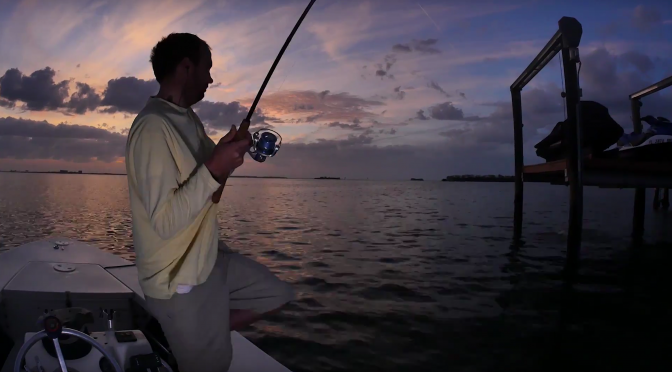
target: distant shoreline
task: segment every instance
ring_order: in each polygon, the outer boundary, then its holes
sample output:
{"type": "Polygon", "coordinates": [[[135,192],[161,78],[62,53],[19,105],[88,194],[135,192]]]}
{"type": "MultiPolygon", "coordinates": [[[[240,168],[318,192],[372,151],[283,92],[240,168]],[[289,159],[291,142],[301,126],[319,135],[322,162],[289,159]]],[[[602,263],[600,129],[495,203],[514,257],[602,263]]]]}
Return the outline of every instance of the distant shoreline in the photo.
{"type": "MultiPolygon", "coordinates": [[[[515,176],[489,175],[457,175],[449,176],[440,180],[432,180],[429,182],[435,182],[439,181],[446,182],[515,182],[515,176]]],[[[54,174],[77,175],[98,175],[125,176],[128,174],[122,173],[96,172],[70,171],[65,170],[53,171],[36,171],[0,170],[0,173],[35,174],[54,174]]],[[[297,178],[277,176],[254,176],[234,175],[230,178],[266,179],[278,179],[301,180],[339,180],[362,181],[369,181],[369,179],[330,177],[320,176],[322,177],[313,177],[297,178]]],[[[411,178],[411,182],[422,181],[426,181],[422,178],[411,178]]],[[[403,182],[403,180],[377,180],[381,181],[403,182]]]]}
{"type": "Polygon", "coordinates": [[[496,176],[492,175],[482,176],[474,176],[469,175],[465,176],[448,176],[440,181],[447,182],[515,182],[515,176],[504,176],[500,175],[496,176]]]}

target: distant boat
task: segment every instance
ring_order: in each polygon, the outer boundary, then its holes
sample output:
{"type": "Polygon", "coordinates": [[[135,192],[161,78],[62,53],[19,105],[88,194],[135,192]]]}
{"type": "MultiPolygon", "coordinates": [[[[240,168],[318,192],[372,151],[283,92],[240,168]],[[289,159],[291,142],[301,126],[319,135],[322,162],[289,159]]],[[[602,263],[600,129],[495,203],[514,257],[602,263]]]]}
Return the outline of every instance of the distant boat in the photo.
{"type": "Polygon", "coordinates": [[[317,177],[314,179],[327,180],[340,180],[340,177],[317,177]]]}
{"type": "Polygon", "coordinates": [[[411,178],[411,181],[424,181],[424,179],[420,178],[411,178]]]}

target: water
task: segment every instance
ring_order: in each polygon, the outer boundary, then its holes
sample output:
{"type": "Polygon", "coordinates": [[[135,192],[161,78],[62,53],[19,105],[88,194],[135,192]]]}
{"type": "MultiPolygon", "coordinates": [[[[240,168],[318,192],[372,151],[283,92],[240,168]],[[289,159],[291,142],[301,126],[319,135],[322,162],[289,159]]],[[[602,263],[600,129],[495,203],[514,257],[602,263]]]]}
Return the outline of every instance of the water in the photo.
{"type": "MultiPolygon", "coordinates": [[[[573,290],[564,288],[558,274],[564,262],[568,208],[566,187],[525,184],[524,248],[514,252],[510,249],[513,209],[513,183],[380,182],[360,181],[232,179],[224,194],[220,210],[221,236],[232,247],[259,260],[295,287],[300,299],[285,311],[242,332],[265,351],[295,371],[458,371],[639,370],[669,370],[671,312],[666,297],[670,295],[669,265],[672,261],[672,213],[652,212],[650,206],[652,193],[647,194],[646,246],[630,251],[629,246],[634,191],[587,188],[581,278],[573,290]]],[[[114,176],[0,173],[0,251],[56,234],[83,241],[129,259],[134,259],[126,177],[114,176]]]]}

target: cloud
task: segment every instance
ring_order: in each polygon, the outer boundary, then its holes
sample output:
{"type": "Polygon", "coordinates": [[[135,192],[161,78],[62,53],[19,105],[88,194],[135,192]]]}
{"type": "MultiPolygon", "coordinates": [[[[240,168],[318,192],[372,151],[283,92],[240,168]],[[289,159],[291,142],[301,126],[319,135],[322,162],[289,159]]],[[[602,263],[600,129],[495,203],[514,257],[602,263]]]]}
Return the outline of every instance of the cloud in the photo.
{"type": "Polygon", "coordinates": [[[629,51],[620,55],[620,59],[627,63],[628,63],[637,68],[641,73],[645,74],[653,70],[655,66],[653,62],[650,57],[641,53],[634,51],[629,51]]]}
{"type": "Polygon", "coordinates": [[[435,119],[440,120],[459,120],[463,119],[464,115],[462,110],[456,107],[450,102],[445,102],[438,105],[434,106],[430,108],[430,116],[435,119]]]}
{"type": "Polygon", "coordinates": [[[633,10],[631,22],[634,27],[641,31],[649,31],[655,26],[662,24],[663,20],[658,10],[647,6],[639,5],[633,10]]]}
{"type": "Polygon", "coordinates": [[[0,97],[0,107],[10,108],[10,109],[15,107],[15,102],[8,100],[5,99],[0,97]]]}
{"type": "Polygon", "coordinates": [[[417,52],[421,54],[439,54],[442,52],[433,46],[439,41],[436,39],[431,39],[417,40],[413,39],[410,43],[406,44],[397,44],[393,45],[392,50],[393,52],[402,53],[408,53],[417,52]]]}
{"type": "Polygon", "coordinates": [[[93,111],[101,104],[101,97],[88,84],[76,82],[77,91],[72,94],[69,101],[65,105],[70,111],[79,114],[83,114],[88,111],[93,111]]]}
{"type": "Polygon", "coordinates": [[[390,68],[394,65],[397,60],[393,54],[387,54],[384,59],[384,64],[377,63],[377,70],[375,71],[375,75],[381,77],[381,81],[385,77],[390,79],[394,79],[394,75],[389,73],[390,68]]]}
{"type": "MultiPolygon", "coordinates": [[[[372,100],[368,100],[346,92],[333,93],[328,90],[318,92],[311,90],[289,90],[271,93],[263,97],[259,104],[263,112],[273,116],[290,115],[294,117],[298,115],[304,115],[300,122],[323,121],[350,121],[376,116],[367,109],[379,106],[385,106],[383,102],[372,100]]],[[[243,103],[251,102],[253,99],[242,100],[243,103]]]]}
{"type": "MultiPolygon", "coordinates": [[[[583,99],[597,101],[608,107],[613,117],[623,126],[630,126],[630,110],[629,95],[656,82],[647,74],[655,64],[648,56],[635,52],[626,52],[622,54],[614,54],[603,48],[598,48],[583,56],[583,66],[580,73],[580,78],[583,91],[583,99]],[[626,61],[624,68],[619,68],[619,61],[626,61]]],[[[643,99],[642,115],[646,112],[657,115],[667,112],[672,104],[672,95],[668,89],[654,94],[643,99]]]]}
{"type": "Polygon", "coordinates": [[[136,114],[143,108],[150,96],[154,95],[158,92],[159,86],[158,82],[154,79],[148,80],[139,79],[131,76],[132,77],[122,77],[109,80],[106,88],[103,94],[104,97],[100,103],[101,106],[108,106],[101,112],[108,113],[124,112],[131,114],[136,114]]]}
{"type": "Polygon", "coordinates": [[[399,87],[394,88],[394,92],[396,93],[396,97],[401,100],[405,97],[406,92],[402,90],[401,91],[401,86],[397,86],[399,87]]]}
{"type": "Polygon", "coordinates": [[[427,84],[427,86],[438,91],[447,97],[451,97],[450,94],[449,94],[434,81],[431,81],[431,82],[427,84]]]}
{"type": "Polygon", "coordinates": [[[401,53],[410,53],[412,52],[412,48],[410,46],[401,44],[396,44],[392,47],[392,51],[394,52],[401,53]]]}
{"type": "Polygon", "coordinates": [[[126,136],[103,129],[85,125],[51,124],[45,121],[39,121],[10,117],[0,118],[0,159],[6,158],[21,159],[50,159],[70,161],[81,163],[96,160],[109,163],[115,161],[124,155],[126,136]]]}
{"type": "MultiPolygon", "coordinates": [[[[221,102],[201,101],[193,106],[194,110],[203,123],[210,131],[223,130],[228,130],[233,125],[239,125],[248,114],[249,108],[242,106],[239,102],[235,101],[228,103],[221,102]]],[[[259,107],[251,117],[251,129],[272,128],[274,127],[266,121],[282,122],[279,119],[265,116],[259,107]]]]}
{"type": "Polygon", "coordinates": [[[430,118],[425,115],[423,110],[418,110],[415,118],[421,120],[429,120],[430,118]]]}
{"type": "Polygon", "coordinates": [[[459,107],[454,106],[452,102],[446,102],[433,106],[429,108],[430,115],[433,119],[440,120],[456,120],[473,121],[481,119],[476,116],[465,117],[463,111],[459,107]]]}
{"type": "Polygon", "coordinates": [[[325,125],[328,127],[333,128],[338,128],[351,130],[356,131],[363,131],[368,129],[369,128],[362,127],[360,123],[359,122],[351,124],[338,122],[331,122],[325,125]]]}
{"type": "Polygon", "coordinates": [[[25,109],[35,111],[52,110],[56,110],[64,106],[64,101],[68,96],[68,88],[69,82],[64,80],[57,83],[54,81],[55,71],[49,67],[35,71],[29,75],[24,75],[21,71],[16,68],[12,68],[6,71],[4,75],[0,78],[0,97],[13,103],[20,101],[25,103],[25,109]]]}

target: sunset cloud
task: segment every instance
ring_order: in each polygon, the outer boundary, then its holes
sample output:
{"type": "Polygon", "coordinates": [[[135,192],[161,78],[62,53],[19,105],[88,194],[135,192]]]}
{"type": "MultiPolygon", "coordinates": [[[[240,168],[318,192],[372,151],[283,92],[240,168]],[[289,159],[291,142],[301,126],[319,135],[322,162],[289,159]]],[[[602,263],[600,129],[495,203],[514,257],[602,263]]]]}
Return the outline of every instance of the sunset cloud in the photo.
{"type": "Polygon", "coordinates": [[[69,81],[65,80],[58,82],[54,82],[55,71],[48,66],[42,70],[35,71],[29,75],[25,75],[19,70],[15,68],[7,70],[4,75],[0,78],[0,97],[15,104],[18,101],[25,103],[25,109],[38,111],[45,110],[54,110],[64,107],[65,100],[68,96],[69,85],[69,81]]]}
{"type": "MultiPolygon", "coordinates": [[[[328,90],[324,90],[319,92],[306,90],[304,91],[282,91],[264,96],[259,106],[272,115],[291,115],[311,122],[320,121],[352,121],[356,119],[362,119],[377,116],[370,110],[376,107],[385,106],[383,102],[375,100],[368,100],[346,92],[340,92],[334,93],[328,90]]],[[[250,99],[243,102],[251,102],[250,99]]]]}
{"type": "Polygon", "coordinates": [[[101,102],[101,106],[108,106],[102,111],[108,113],[124,112],[131,114],[137,114],[146,103],[149,97],[158,93],[159,85],[156,80],[144,80],[132,77],[123,77],[109,80],[106,88],[103,94],[104,96],[101,102]]]}
{"type": "Polygon", "coordinates": [[[61,124],[55,125],[47,122],[9,117],[0,118],[0,159],[6,158],[21,159],[50,159],[77,162],[100,161],[108,163],[113,162],[124,155],[126,136],[119,133],[111,132],[105,129],[73,124],[61,124]]]}

